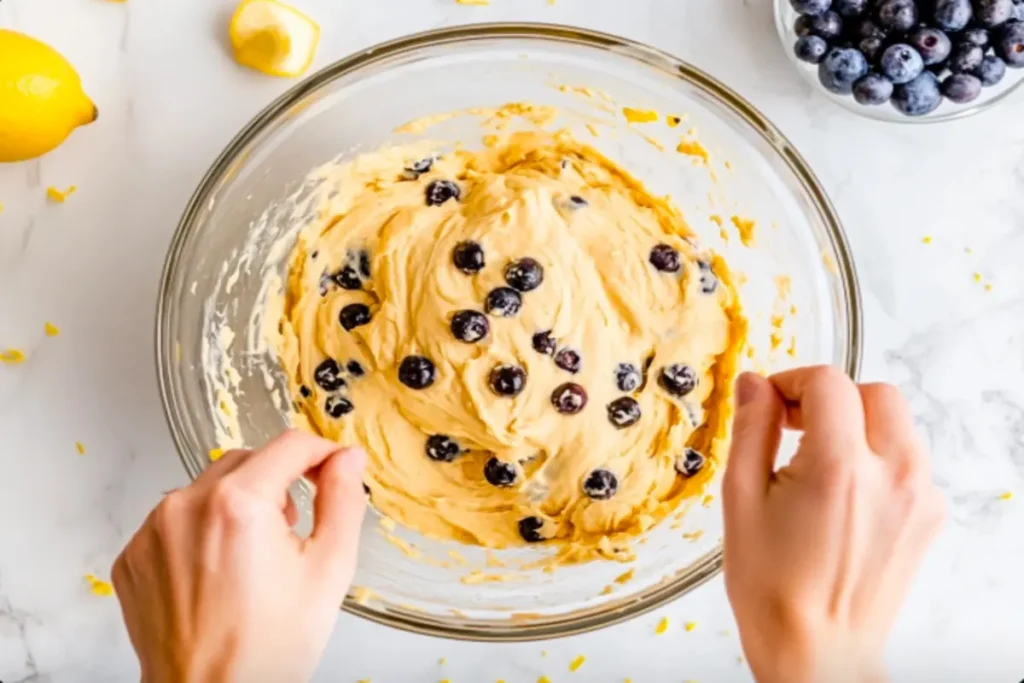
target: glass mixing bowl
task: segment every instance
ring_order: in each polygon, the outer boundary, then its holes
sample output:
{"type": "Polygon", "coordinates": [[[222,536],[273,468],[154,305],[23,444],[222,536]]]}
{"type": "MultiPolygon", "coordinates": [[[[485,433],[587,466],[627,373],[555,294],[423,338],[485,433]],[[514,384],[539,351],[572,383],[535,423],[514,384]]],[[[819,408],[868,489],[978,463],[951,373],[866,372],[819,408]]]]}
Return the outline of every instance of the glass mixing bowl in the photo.
{"type": "MultiPolygon", "coordinates": [[[[240,443],[258,447],[288,424],[275,397],[289,392],[251,317],[260,307],[265,278],[283,273],[285,253],[274,244],[298,226],[289,217],[312,190],[306,174],[319,165],[391,142],[417,138],[393,132],[398,125],[429,114],[522,101],[559,106],[580,137],[598,99],[605,118],[617,121],[590,143],[639,176],[655,194],[671,194],[706,244],[723,254],[745,281],[739,292],[750,321],[751,367],[768,371],[806,363],[831,363],[856,376],[860,357],[861,314],[857,280],[839,219],[816,178],[786,138],[751,105],[705,73],[660,51],[617,37],[560,26],[502,24],[453,28],[402,38],[339,61],[294,87],[246,126],[217,159],[188,204],[170,246],[158,299],[156,347],[161,394],[174,440],[188,474],[194,478],[206,467],[224,414],[215,407],[224,397],[236,405],[240,443]],[[664,122],[628,125],[619,109],[624,106],[681,116],[683,122],[672,129],[664,122]],[[226,352],[235,358],[239,381],[228,398],[216,393],[218,367],[226,352]],[[711,156],[708,164],[674,151],[681,137],[697,135],[711,156]],[[742,246],[728,220],[734,215],[757,221],[754,246],[742,246]],[[225,340],[225,323],[237,333],[225,340]],[[711,218],[724,216],[722,228],[711,218]]],[[[381,623],[441,636],[485,640],[527,640],[566,635],[605,626],[646,612],[696,587],[720,571],[722,522],[715,478],[703,499],[694,501],[681,521],[669,519],[647,533],[630,567],[609,560],[564,567],[556,571],[514,570],[514,582],[477,583],[468,574],[476,567],[523,564],[551,551],[536,547],[495,551],[432,540],[410,530],[382,528],[378,515],[369,514],[354,588],[343,608],[381,623]],[[614,581],[632,567],[632,580],[614,581]]],[[[480,119],[467,114],[424,132],[423,137],[478,145],[480,119]]],[[[307,516],[310,491],[298,486],[299,508],[307,516]]]]}
{"type": "Polygon", "coordinates": [[[799,15],[793,8],[789,0],[774,0],[774,12],[776,27],[785,52],[790,61],[815,91],[837,104],[855,113],[872,119],[896,123],[936,123],[966,117],[988,109],[1015,92],[1024,81],[1024,69],[1008,68],[1003,79],[993,87],[985,87],[975,101],[965,104],[957,104],[943,98],[942,103],[931,113],[921,116],[908,116],[901,113],[889,103],[876,106],[867,106],[857,103],[851,95],[838,95],[826,90],[818,80],[817,67],[802,61],[795,56],[794,47],[797,40],[794,24],[799,15]]]}

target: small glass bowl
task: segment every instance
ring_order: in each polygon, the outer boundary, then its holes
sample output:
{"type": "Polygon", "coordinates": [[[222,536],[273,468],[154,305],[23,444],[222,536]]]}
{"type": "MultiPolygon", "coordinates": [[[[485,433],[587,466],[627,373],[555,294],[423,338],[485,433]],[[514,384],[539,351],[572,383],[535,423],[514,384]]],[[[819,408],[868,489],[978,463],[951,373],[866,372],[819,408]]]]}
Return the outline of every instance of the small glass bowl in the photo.
{"type": "Polygon", "coordinates": [[[797,70],[817,92],[848,110],[871,119],[896,123],[936,123],[970,116],[988,109],[1015,92],[1024,80],[1024,69],[1008,68],[1005,77],[995,86],[983,88],[980,97],[967,104],[957,104],[943,98],[942,103],[931,113],[918,117],[904,115],[888,103],[876,106],[862,105],[855,101],[852,95],[837,95],[826,90],[818,80],[816,66],[802,61],[794,54],[794,46],[798,38],[794,29],[794,24],[799,15],[792,7],[789,0],[774,0],[774,12],[777,31],[785,53],[797,70]]]}
{"type": "MultiPolygon", "coordinates": [[[[246,126],[217,159],[188,204],[169,249],[158,301],[156,352],[161,394],[175,444],[190,476],[197,477],[210,462],[208,452],[216,446],[219,419],[209,356],[230,352],[240,361],[238,387],[233,392],[241,444],[259,447],[288,424],[274,396],[289,392],[272,352],[261,348],[263,336],[247,322],[262,305],[263,273],[285,274],[276,238],[293,230],[294,205],[308,188],[307,174],[341,153],[341,161],[389,142],[416,140],[417,133],[396,134],[395,127],[424,116],[520,101],[591,112],[577,90],[584,86],[618,104],[611,112],[619,124],[590,143],[638,175],[655,194],[673,194],[694,229],[750,283],[740,291],[753,347],[779,350],[754,367],[767,372],[808,363],[830,363],[856,377],[861,353],[861,310],[857,278],[840,221],[819,182],[791,143],[748,102],[709,75],[663,52],[614,36],[561,26],[525,24],[487,24],[445,29],[399,39],[339,61],[293,87],[246,126]],[[665,122],[628,126],[618,108],[625,105],[686,117],[686,125],[671,129],[665,122]],[[727,232],[719,213],[758,219],[756,243],[748,247],[727,232]],[[712,156],[706,165],[674,151],[688,127],[694,126],[712,156]],[[786,335],[798,347],[773,344],[775,303],[782,288],[788,292],[786,335]],[[218,332],[226,325],[238,332],[226,341],[218,332]]],[[[681,521],[661,524],[650,531],[631,566],[600,561],[563,567],[551,574],[539,569],[522,570],[514,582],[466,581],[470,566],[495,566],[482,548],[431,539],[404,527],[385,529],[378,515],[368,514],[354,589],[343,605],[348,611],[381,623],[447,638],[512,641],[558,637],[602,627],[642,614],[702,584],[718,572],[722,564],[720,478],[717,473],[702,501],[695,501],[681,521]],[[414,546],[418,559],[405,554],[414,546]]],[[[424,134],[432,141],[478,141],[484,132],[474,116],[460,116],[424,134]]],[[[514,567],[540,559],[552,549],[529,547],[494,551],[495,561],[514,567]]],[[[301,515],[308,520],[309,492],[302,490],[296,500],[301,515]]],[[[588,136],[583,117],[573,128],[577,135],[588,136]]],[[[783,444],[783,456],[793,453],[796,438],[783,444]]]]}

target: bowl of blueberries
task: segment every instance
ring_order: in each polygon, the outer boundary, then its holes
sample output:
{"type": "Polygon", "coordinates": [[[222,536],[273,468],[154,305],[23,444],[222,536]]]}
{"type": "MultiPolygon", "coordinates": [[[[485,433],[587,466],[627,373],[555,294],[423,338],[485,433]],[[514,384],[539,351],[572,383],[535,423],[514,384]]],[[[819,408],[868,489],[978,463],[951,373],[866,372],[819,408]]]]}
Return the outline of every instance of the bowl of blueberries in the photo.
{"type": "Polygon", "coordinates": [[[1024,0],[775,0],[776,25],[787,54],[814,88],[848,109],[874,119],[899,122],[938,122],[977,113],[1010,95],[1024,80],[1024,0]]]}

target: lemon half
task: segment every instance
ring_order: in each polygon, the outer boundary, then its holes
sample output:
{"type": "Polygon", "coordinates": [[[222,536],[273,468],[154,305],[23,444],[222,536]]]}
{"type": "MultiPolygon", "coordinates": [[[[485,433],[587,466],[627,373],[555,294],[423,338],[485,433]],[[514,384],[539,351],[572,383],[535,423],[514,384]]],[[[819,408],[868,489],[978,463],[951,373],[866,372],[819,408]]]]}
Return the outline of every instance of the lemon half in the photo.
{"type": "Polygon", "coordinates": [[[288,77],[299,76],[307,70],[313,61],[319,40],[320,30],[318,24],[309,17],[290,6],[277,0],[243,0],[238,6],[230,22],[229,35],[235,59],[241,64],[273,76],[288,77]]]}

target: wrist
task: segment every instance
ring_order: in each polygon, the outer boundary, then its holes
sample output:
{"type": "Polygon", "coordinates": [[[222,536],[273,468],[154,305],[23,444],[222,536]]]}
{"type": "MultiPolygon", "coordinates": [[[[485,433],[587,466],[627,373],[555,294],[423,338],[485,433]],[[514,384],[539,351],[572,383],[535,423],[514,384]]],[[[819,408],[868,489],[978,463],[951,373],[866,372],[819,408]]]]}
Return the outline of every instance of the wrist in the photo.
{"type": "Polygon", "coordinates": [[[759,643],[749,648],[745,646],[748,661],[757,683],[887,683],[888,679],[880,649],[861,646],[846,638],[828,638],[819,633],[817,638],[788,638],[759,643]]]}

